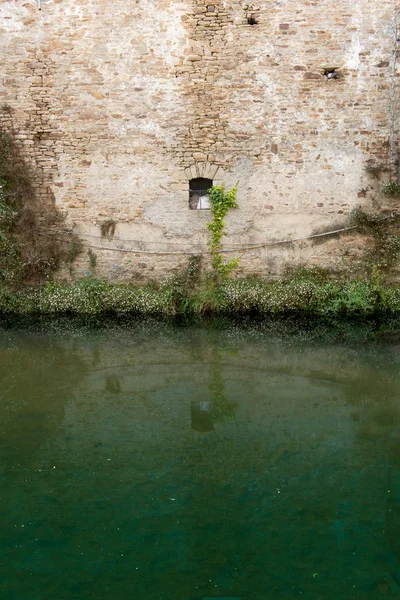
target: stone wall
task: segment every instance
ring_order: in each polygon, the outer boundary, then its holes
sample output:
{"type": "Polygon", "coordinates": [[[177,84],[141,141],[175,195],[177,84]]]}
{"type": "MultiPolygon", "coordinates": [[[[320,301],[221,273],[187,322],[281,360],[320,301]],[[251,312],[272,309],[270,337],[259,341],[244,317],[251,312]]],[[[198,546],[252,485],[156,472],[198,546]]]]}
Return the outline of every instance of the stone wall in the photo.
{"type": "MultiPolygon", "coordinates": [[[[53,232],[62,239],[68,238],[64,231],[75,231],[97,256],[97,274],[112,280],[163,277],[182,268],[190,254],[206,251],[208,211],[188,210],[189,179],[200,175],[231,186],[238,182],[239,209],[227,217],[226,248],[241,256],[241,271],[280,274],[287,264],[308,263],[332,266],[339,264],[345,251],[357,255],[362,244],[356,236],[315,246],[305,240],[289,245],[272,245],[279,241],[307,237],[315,231],[346,224],[350,210],[357,205],[371,207],[380,202],[379,181],[364,171],[368,161],[383,163],[394,175],[399,148],[399,83],[398,41],[400,17],[397,0],[318,0],[261,0],[254,6],[235,0],[85,0],[41,0],[41,11],[36,0],[3,0],[0,6],[0,27],[2,76],[0,82],[1,122],[12,129],[34,167],[44,213],[53,201],[67,218],[53,232]],[[114,238],[101,238],[100,226],[111,218],[116,224],[114,238]],[[334,68],[338,77],[326,76],[334,68]]],[[[90,271],[86,251],[76,265],[76,277],[90,271]]]]}

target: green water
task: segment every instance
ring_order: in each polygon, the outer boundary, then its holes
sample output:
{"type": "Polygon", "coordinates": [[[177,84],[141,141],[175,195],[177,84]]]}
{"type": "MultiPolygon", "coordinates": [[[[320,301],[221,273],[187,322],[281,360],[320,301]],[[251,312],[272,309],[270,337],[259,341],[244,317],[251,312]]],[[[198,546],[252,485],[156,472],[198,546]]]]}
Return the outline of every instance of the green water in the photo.
{"type": "Polygon", "coordinates": [[[252,600],[305,598],[315,600],[400,598],[400,345],[311,341],[306,337],[273,339],[265,333],[236,329],[214,331],[205,329],[138,326],[100,330],[0,330],[0,600],[184,600],[218,598],[252,600]]]}

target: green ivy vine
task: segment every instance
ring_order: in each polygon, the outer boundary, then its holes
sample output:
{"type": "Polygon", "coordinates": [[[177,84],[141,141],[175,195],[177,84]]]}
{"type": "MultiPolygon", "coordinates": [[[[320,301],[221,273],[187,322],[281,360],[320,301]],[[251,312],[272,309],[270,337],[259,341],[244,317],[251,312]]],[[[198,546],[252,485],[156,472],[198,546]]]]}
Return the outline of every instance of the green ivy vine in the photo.
{"type": "Polygon", "coordinates": [[[239,208],[236,200],[237,190],[236,186],[230,190],[226,191],[224,185],[220,186],[213,186],[208,190],[211,208],[212,220],[207,223],[207,227],[211,234],[211,238],[208,244],[211,252],[212,266],[214,275],[217,280],[225,278],[239,265],[239,258],[233,258],[226,263],[222,256],[222,236],[225,235],[224,231],[225,225],[224,218],[230,209],[239,208]]]}

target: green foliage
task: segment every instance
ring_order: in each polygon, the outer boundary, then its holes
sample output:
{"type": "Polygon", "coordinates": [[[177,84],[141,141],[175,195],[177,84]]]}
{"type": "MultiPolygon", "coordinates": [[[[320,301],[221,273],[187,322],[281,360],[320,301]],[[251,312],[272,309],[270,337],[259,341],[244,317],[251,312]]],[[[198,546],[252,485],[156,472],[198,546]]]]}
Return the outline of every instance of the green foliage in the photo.
{"type": "Polygon", "coordinates": [[[69,244],[66,257],[68,262],[71,264],[76,260],[77,256],[81,253],[83,249],[83,245],[81,241],[77,236],[73,236],[69,243],[69,244]]]}
{"type": "Polygon", "coordinates": [[[208,388],[212,396],[212,400],[210,413],[210,417],[213,423],[224,421],[226,419],[235,421],[237,405],[229,401],[226,395],[224,380],[223,381],[222,372],[221,357],[219,356],[217,351],[216,355],[214,355],[211,367],[211,382],[208,388]]]}
{"type": "Polygon", "coordinates": [[[184,275],[188,283],[192,284],[196,283],[200,280],[202,261],[202,255],[194,255],[189,257],[187,269],[184,275]]]}
{"type": "Polygon", "coordinates": [[[226,278],[238,265],[240,259],[234,258],[225,263],[221,253],[222,249],[222,237],[224,234],[225,223],[223,220],[230,209],[239,207],[236,201],[237,188],[235,187],[228,191],[225,191],[225,187],[223,186],[214,186],[210,188],[209,193],[211,208],[212,221],[206,224],[208,229],[211,233],[211,238],[209,242],[211,253],[212,264],[214,277],[216,281],[226,278]]]}
{"type": "Polygon", "coordinates": [[[25,313],[30,312],[30,304],[28,301],[24,302],[22,298],[19,297],[17,293],[7,286],[3,285],[4,286],[0,286],[0,313],[25,313]]]}
{"type": "Polygon", "coordinates": [[[36,306],[32,307],[34,311],[38,311],[42,313],[67,313],[82,314],[123,313],[127,312],[141,314],[165,315],[174,314],[174,306],[171,291],[167,286],[155,286],[151,284],[144,286],[114,285],[92,278],[85,278],[84,280],[68,285],[53,282],[49,283],[43,288],[34,292],[38,295],[36,306]]]}
{"type": "Polygon", "coordinates": [[[397,181],[393,180],[385,182],[382,186],[382,191],[384,195],[388,197],[399,198],[400,196],[400,183],[397,181]]]}
{"type": "Polygon", "coordinates": [[[361,232],[368,233],[372,233],[377,230],[377,228],[384,226],[385,222],[389,215],[378,213],[367,213],[358,207],[353,209],[350,215],[350,224],[358,227],[361,232]]]}
{"type": "Polygon", "coordinates": [[[18,243],[14,235],[8,231],[8,228],[1,230],[0,228],[0,282],[6,285],[12,285],[17,283],[22,279],[24,266],[22,261],[18,243]]]}
{"type": "Polygon", "coordinates": [[[0,138],[0,282],[7,285],[12,284],[19,280],[22,268],[22,262],[16,238],[13,232],[19,217],[19,204],[12,190],[14,186],[12,175],[9,168],[9,156],[11,141],[6,135],[1,135],[0,138]]]}
{"type": "Polygon", "coordinates": [[[88,251],[89,262],[90,270],[93,273],[95,271],[97,263],[97,256],[90,248],[88,251]]]}
{"type": "Polygon", "coordinates": [[[380,297],[380,303],[382,312],[395,313],[400,313],[400,286],[395,286],[397,287],[392,287],[381,290],[380,297]]]}
{"type": "Polygon", "coordinates": [[[0,313],[36,313],[113,314],[130,313],[142,315],[175,316],[216,315],[269,315],[275,317],[289,315],[317,316],[330,319],[344,317],[367,317],[389,313],[400,313],[400,286],[386,286],[382,281],[380,269],[374,268],[370,280],[334,280],[304,272],[290,276],[282,281],[243,278],[225,279],[218,283],[207,280],[192,285],[170,280],[160,285],[154,283],[140,286],[110,284],[90,277],[69,285],[51,282],[42,287],[27,288],[23,291],[16,291],[5,285],[0,286],[0,313]]]}
{"type": "Polygon", "coordinates": [[[200,280],[202,260],[202,255],[194,255],[189,257],[187,266],[181,273],[170,278],[163,284],[163,290],[168,292],[171,301],[175,308],[175,312],[182,314],[188,314],[193,312],[193,295],[200,280]]]}
{"type": "Polygon", "coordinates": [[[18,216],[18,212],[13,206],[8,203],[7,198],[7,194],[6,190],[7,186],[7,181],[4,177],[0,179],[0,230],[6,231],[12,228],[15,223],[18,216]]]}
{"type": "Polygon", "coordinates": [[[199,286],[191,296],[190,301],[191,312],[196,315],[211,315],[220,313],[223,306],[224,296],[221,286],[211,280],[207,280],[203,285],[199,286]]]}
{"type": "Polygon", "coordinates": [[[367,267],[372,268],[374,265],[387,270],[398,264],[400,255],[400,214],[395,212],[377,213],[367,213],[358,208],[352,211],[351,220],[353,224],[357,225],[360,232],[372,236],[374,242],[373,247],[366,252],[364,259],[367,267]]]}
{"type": "Polygon", "coordinates": [[[389,233],[380,239],[379,243],[376,248],[374,259],[380,267],[385,268],[391,267],[397,265],[399,261],[400,251],[400,236],[395,233],[389,233]]]}
{"type": "MultiPolygon", "coordinates": [[[[55,244],[55,240],[40,235],[35,212],[41,212],[32,182],[32,174],[11,134],[0,129],[0,284],[15,287],[25,282],[39,281],[48,277],[60,262],[62,255],[61,246],[55,244]]],[[[8,111],[8,107],[2,106],[0,111],[8,111]]]]}

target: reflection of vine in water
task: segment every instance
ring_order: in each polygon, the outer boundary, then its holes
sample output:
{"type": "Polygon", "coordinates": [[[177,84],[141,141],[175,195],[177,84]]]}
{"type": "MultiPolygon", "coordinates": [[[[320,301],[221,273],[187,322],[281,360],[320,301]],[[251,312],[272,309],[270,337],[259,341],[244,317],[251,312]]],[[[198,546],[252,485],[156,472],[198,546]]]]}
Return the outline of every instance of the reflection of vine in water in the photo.
{"type": "MultiPolygon", "coordinates": [[[[55,341],[52,337],[51,326],[49,325],[50,333],[42,338],[37,339],[33,348],[28,333],[10,333],[8,346],[4,341],[0,352],[0,379],[1,383],[0,396],[0,416],[4,441],[9,437],[10,442],[7,448],[7,459],[0,464],[0,469],[11,469],[13,464],[25,459],[27,464],[37,459],[38,453],[43,457],[44,447],[49,447],[51,441],[57,437],[63,429],[66,407],[76,394],[89,371],[88,366],[79,347],[71,346],[67,342],[55,341]],[[17,445],[10,441],[20,439],[17,445]]],[[[35,331],[34,324],[31,329],[35,331]]]]}
{"type": "MultiPolygon", "coordinates": [[[[226,344],[221,348],[218,347],[214,348],[209,359],[210,369],[209,374],[210,382],[208,386],[209,395],[201,400],[193,400],[191,403],[191,425],[192,429],[204,433],[213,431],[216,423],[226,420],[236,421],[236,403],[228,401],[225,390],[225,384],[222,373],[222,357],[227,355],[236,356],[238,351],[227,348],[226,344]]],[[[192,354],[192,359],[196,362],[204,362],[201,340],[196,340],[192,354]]]]}
{"type": "Polygon", "coordinates": [[[234,421],[236,418],[237,403],[229,402],[226,396],[225,389],[225,384],[222,375],[221,357],[217,352],[213,358],[210,375],[211,375],[211,382],[208,388],[212,395],[212,398],[210,412],[210,418],[213,423],[221,422],[226,419],[234,421]]]}

